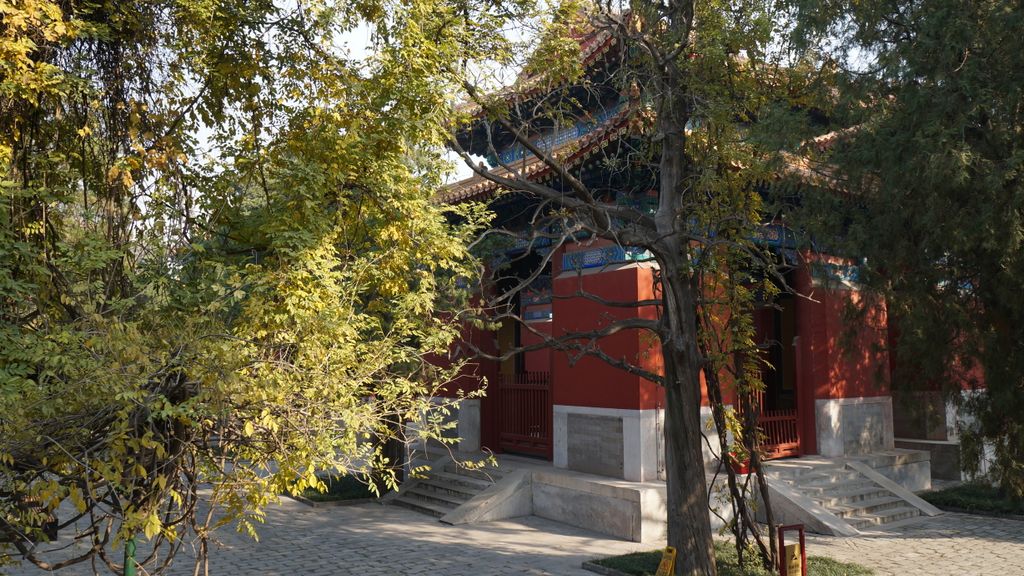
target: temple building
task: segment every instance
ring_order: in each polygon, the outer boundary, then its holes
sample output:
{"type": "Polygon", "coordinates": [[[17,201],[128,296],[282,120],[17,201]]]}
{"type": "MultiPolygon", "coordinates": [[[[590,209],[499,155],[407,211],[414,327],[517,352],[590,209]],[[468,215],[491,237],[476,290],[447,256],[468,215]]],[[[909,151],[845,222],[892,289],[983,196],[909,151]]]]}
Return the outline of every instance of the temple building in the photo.
{"type": "MultiPolygon", "coordinates": [[[[894,447],[892,399],[888,388],[884,304],[870,326],[858,331],[854,356],[839,346],[843,306],[860,297],[853,263],[797,249],[792,232],[780,224],[766,224],[756,240],[792,264],[785,279],[796,292],[812,298],[798,298],[785,294],[755,313],[757,332],[774,368],[764,375],[766,387],[761,418],[767,438],[766,451],[772,457],[816,454],[838,456],[894,447]]],[[[529,351],[503,362],[482,361],[482,372],[493,384],[492,393],[480,403],[480,444],[497,451],[530,454],[553,460],[555,466],[635,480],[657,478],[663,469],[660,445],[663,395],[656,384],[618,369],[595,357],[570,358],[567,353],[545,349],[529,351]]],[[[533,210],[539,200],[523,193],[504,193],[496,183],[477,174],[448,188],[446,201],[488,200],[500,226],[523,230],[523,240],[505,247],[502,253],[512,277],[526,277],[542,258],[549,260],[544,270],[512,304],[524,324],[506,322],[494,336],[497,352],[540,342],[541,336],[593,331],[611,318],[642,317],[657,312],[650,306],[608,308],[593,300],[568,297],[581,289],[600,298],[622,302],[653,299],[655,263],[647,260],[641,250],[587,238],[553,248],[546,237],[529,238],[526,222],[515,223],[533,210]]],[[[637,128],[638,114],[629,94],[591,88],[571,96],[587,104],[589,114],[569,125],[540,125],[531,141],[582,177],[589,177],[624,201],[655,204],[654,182],[639,182],[632,173],[621,182],[607,174],[606,161],[637,128]]],[[[471,155],[486,158],[495,174],[519,174],[537,182],[558,181],[552,169],[499,128],[481,120],[460,135],[460,143],[471,155]]],[[[600,340],[604,353],[656,369],[660,354],[656,342],[635,329],[600,340]]],[[[595,86],[603,86],[608,69],[616,65],[618,54],[614,35],[600,31],[581,39],[582,57],[595,86]]]]}
{"type": "MultiPolygon", "coordinates": [[[[468,345],[453,352],[468,356],[472,347],[497,357],[514,350],[525,350],[498,360],[478,359],[457,385],[470,390],[488,381],[486,397],[463,401],[457,417],[461,452],[487,450],[549,461],[554,469],[640,483],[664,480],[664,392],[657,383],[609,364],[602,358],[539,346],[546,337],[598,332],[615,320],[656,317],[656,265],[642,249],[577,234],[568,242],[553,229],[537,234],[531,219],[544,209],[542,199],[524,192],[506,191],[494,180],[476,174],[445,189],[444,202],[484,201],[495,214],[494,225],[512,233],[490,247],[493,267],[501,267],[499,292],[522,287],[505,305],[518,322],[503,322],[497,330],[467,329],[468,345]]],[[[945,448],[926,438],[898,439],[894,422],[913,435],[920,427],[907,415],[895,419],[885,302],[875,302],[869,319],[852,329],[844,323],[844,307],[865,297],[858,286],[856,261],[801,248],[784,222],[766,222],[755,237],[756,243],[784,263],[784,281],[795,293],[782,293],[755,311],[756,339],[772,366],[765,373],[760,419],[764,454],[775,463],[778,517],[806,522],[811,530],[840,534],[936,511],[914,500],[910,492],[931,487],[931,458],[945,448]],[[840,495],[809,500],[802,495],[822,492],[817,482],[836,482],[840,495]]],[[[530,128],[530,142],[610,202],[653,211],[657,203],[657,176],[622,168],[645,118],[635,90],[616,88],[610,78],[621,61],[621,48],[612,34],[598,30],[580,36],[581,55],[589,83],[559,93],[579,105],[575,114],[552,115],[546,102],[553,92],[524,77],[506,96],[512,111],[549,111],[517,118],[530,128]]],[[[476,120],[457,134],[458,147],[472,157],[485,159],[492,175],[560,186],[565,179],[478,108],[469,107],[476,120]]],[[[605,359],[622,359],[655,373],[661,371],[660,343],[642,330],[625,329],[594,341],[605,359]]],[[[720,456],[705,392],[701,411],[706,425],[705,464],[711,474],[720,456]]],[[[634,532],[605,531],[636,539],[634,532]]]]}

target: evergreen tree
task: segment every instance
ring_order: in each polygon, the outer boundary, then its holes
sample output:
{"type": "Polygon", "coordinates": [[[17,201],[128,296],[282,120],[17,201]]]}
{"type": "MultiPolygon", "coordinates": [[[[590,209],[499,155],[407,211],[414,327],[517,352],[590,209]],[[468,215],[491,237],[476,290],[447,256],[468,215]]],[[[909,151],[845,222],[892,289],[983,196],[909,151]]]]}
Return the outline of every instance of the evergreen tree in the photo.
{"type": "Polygon", "coordinates": [[[1019,56],[1024,52],[1024,8],[1017,2],[906,1],[868,2],[795,2],[799,38],[835,73],[837,98],[825,106],[839,126],[849,127],[825,152],[811,150],[834,192],[805,197],[812,233],[849,256],[861,258],[859,281],[886,299],[892,331],[895,390],[941,390],[965,408],[967,425],[961,430],[968,465],[976,465],[984,444],[994,447],[996,462],[991,475],[1011,497],[1024,498],[1024,322],[1024,72],[1019,56]],[[963,394],[983,382],[984,394],[963,394]]]}

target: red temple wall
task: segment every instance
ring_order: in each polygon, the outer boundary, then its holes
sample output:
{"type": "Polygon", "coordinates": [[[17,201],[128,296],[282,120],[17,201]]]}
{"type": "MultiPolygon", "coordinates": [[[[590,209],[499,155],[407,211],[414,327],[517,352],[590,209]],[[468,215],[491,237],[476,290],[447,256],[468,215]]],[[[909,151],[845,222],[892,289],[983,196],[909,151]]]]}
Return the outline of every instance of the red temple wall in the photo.
{"type": "MultiPolygon", "coordinates": [[[[655,395],[651,393],[649,386],[655,386],[640,377],[611,367],[599,358],[588,356],[576,358],[576,353],[556,352],[552,360],[553,404],[611,408],[640,409],[645,404],[653,404],[655,395]]],[[[611,307],[583,298],[560,298],[582,290],[609,300],[629,301],[636,299],[638,292],[637,267],[556,278],[553,282],[553,335],[557,337],[567,333],[600,330],[617,320],[637,317],[637,308],[611,307]]],[[[641,341],[645,339],[640,330],[621,331],[601,339],[598,346],[608,356],[634,363],[641,362],[641,341]]]]}
{"type": "MultiPolygon", "coordinates": [[[[796,383],[804,453],[816,453],[814,412],[815,400],[889,395],[889,360],[885,344],[888,336],[885,303],[877,303],[867,321],[851,332],[845,325],[843,314],[845,306],[863,297],[854,289],[830,289],[812,278],[811,270],[806,265],[795,270],[791,280],[796,291],[810,298],[795,298],[796,346],[796,383]]],[[[556,338],[571,332],[598,330],[619,319],[636,318],[657,319],[657,307],[613,307],[578,296],[570,297],[582,290],[608,300],[625,302],[655,298],[651,268],[636,264],[606,270],[590,269],[581,274],[560,274],[561,254],[554,255],[552,321],[530,322],[531,328],[556,338]]],[[[663,407],[664,393],[659,385],[614,367],[595,357],[571,358],[567,352],[545,349],[525,353],[522,368],[530,372],[551,372],[553,404],[638,410],[663,407]]],[[[622,359],[659,374],[663,368],[659,344],[653,334],[632,328],[601,339],[600,348],[612,358],[622,359]]],[[[496,361],[476,360],[448,390],[473,390],[482,375],[493,382],[499,371],[496,361]]],[[[467,327],[467,338],[482,349],[497,352],[497,338],[494,333],[467,327]]],[[[520,327],[520,344],[527,346],[540,342],[542,337],[520,327]]],[[[724,382],[727,403],[733,401],[729,384],[724,382]]],[[[706,405],[706,391],[702,388],[702,404],[706,405]]],[[[574,249],[589,249],[599,246],[595,244],[574,249]]]]}
{"type": "Polygon", "coordinates": [[[830,288],[813,281],[810,269],[804,266],[794,273],[794,287],[799,293],[808,296],[797,299],[797,319],[799,339],[799,385],[805,391],[813,391],[812,399],[846,398],[884,396],[889,394],[889,359],[887,349],[887,322],[884,302],[874,301],[865,321],[854,327],[849,326],[843,317],[844,309],[851,304],[859,304],[865,296],[854,289],[830,288]]]}

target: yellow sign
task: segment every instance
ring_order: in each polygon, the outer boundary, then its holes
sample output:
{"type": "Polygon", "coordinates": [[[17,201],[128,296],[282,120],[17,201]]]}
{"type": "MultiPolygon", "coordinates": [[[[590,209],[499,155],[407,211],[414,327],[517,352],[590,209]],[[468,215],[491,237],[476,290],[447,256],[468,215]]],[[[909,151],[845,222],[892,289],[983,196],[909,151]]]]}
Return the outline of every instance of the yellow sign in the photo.
{"type": "Polygon", "coordinates": [[[676,558],[676,549],[673,547],[667,547],[664,551],[661,561],[656,572],[656,576],[671,576],[674,572],[674,566],[676,558]]]}
{"type": "Polygon", "coordinates": [[[783,563],[786,568],[785,574],[788,576],[800,576],[802,573],[802,567],[800,545],[798,544],[791,544],[784,547],[784,554],[783,563]]]}

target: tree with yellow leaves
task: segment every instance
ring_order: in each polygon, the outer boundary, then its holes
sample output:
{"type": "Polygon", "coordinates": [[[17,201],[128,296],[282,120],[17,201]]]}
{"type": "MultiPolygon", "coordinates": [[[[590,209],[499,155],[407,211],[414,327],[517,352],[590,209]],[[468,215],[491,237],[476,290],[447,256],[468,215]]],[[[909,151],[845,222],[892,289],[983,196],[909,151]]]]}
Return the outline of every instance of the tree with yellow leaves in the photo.
{"type": "Polygon", "coordinates": [[[0,561],[27,561],[48,570],[83,562],[123,570],[117,548],[144,536],[136,561],[153,574],[167,566],[182,545],[195,543],[201,568],[212,528],[230,520],[252,533],[262,508],[282,493],[323,486],[316,472],[328,470],[374,478],[382,488],[394,487],[397,462],[384,448],[415,420],[420,437],[441,437],[443,417],[429,399],[457,368],[434,368],[426,359],[445,352],[458,331],[442,309],[462,303],[462,287],[473,273],[466,247],[475,216],[465,213],[458,227],[431,199],[442,178],[446,93],[438,71],[476,30],[443,27],[445,12],[426,3],[296,2],[225,0],[78,1],[0,1],[0,535],[0,561]],[[50,557],[34,546],[53,519],[87,544],[76,554],[50,557]],[[361,24],[373,30],[373,51],[367,58],[351,58],[339,40],[361,24]],[[224,515],[197,514],[200,486],[210,485],[209,502],[224,515]],[[435,46],[426,56],[416,47],[435,46]]]}

